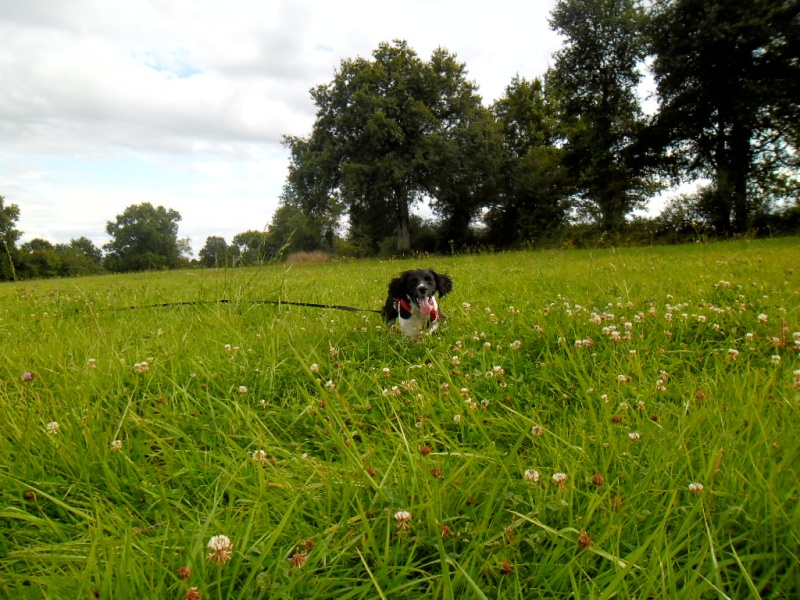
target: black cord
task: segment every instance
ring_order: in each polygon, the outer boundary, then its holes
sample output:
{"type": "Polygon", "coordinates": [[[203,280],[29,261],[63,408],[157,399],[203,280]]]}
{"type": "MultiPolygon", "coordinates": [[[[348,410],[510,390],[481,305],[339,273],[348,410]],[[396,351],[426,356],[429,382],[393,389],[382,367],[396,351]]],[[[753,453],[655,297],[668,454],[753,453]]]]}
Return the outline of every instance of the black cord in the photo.
{"type": "MultiPolygon", "coordinates": [[[[311,303],[271,300],[252,300],[247,302],[254,304],[287,305],[308,307],[340,310],[352,312],[364,312],[381,313],[381,310],[363,309],[339,305],[334,305],[311,303]]],[[[214,301],[189,301],[157,304],[103,309],[107,311],[136,310],[150,308],[159,308],[175,306],[187,306],[221,304],[229,304],[234,302],[227,299],[221,299],[214,301]]]]}

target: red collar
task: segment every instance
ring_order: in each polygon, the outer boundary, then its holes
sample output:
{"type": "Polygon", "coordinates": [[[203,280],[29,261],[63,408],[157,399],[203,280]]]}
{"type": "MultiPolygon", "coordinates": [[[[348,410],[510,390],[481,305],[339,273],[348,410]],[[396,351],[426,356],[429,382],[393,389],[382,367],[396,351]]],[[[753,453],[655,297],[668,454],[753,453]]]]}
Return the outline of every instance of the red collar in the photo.
{"type": "MultiPolygon", "coordinates": [[[[411,306],[408,300],[401,298],[395,299],[395,304],[397,305],[407,312],[409,313],[413,312],[411,306]]],[[[429,314],[431,322],[437,321],[439,317],[438,310],[433,308],[429,314]]]]}

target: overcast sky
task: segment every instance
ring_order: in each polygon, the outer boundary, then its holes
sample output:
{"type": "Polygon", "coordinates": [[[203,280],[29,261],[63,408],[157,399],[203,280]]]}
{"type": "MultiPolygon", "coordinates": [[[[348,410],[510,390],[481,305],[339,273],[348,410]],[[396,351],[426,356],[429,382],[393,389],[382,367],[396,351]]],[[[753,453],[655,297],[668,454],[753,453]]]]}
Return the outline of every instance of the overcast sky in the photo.
{"type": "Polygon", "coordinates": [[[61,243],[84,235],[100,246],[108,240],[104,227],[129,205],[147,202],[176,210],[182,215],[179,237],[190,237],[195,254],[210,235],[222,235],[229,243],[236,232],[267,227],[286,177],[289,156],[280,143],[282,135],[308,135],[314,120],[314,107],[308,92],[313,85],[330,82],[342,59],[371,55],[381,41],[404,39],[426,61],[437,46],[458,55],[487,105],[499,97],[515,74],[531,79],[544,74],[561,42],[547,22],[555,0],[477,2],[473,0],[143,0],[1,0],[0,13],[0,194],[22,211],[17,227],[24,232],[22,242],[38,237],[61,243]]]}

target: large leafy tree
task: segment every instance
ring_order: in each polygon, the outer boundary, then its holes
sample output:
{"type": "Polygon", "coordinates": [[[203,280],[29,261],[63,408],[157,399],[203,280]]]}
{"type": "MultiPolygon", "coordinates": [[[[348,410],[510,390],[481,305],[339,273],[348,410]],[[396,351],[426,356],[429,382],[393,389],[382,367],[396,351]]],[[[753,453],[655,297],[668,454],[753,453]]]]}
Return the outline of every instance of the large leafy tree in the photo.
{"type": "Polygon", "coordinates": [[[433,198],[444,217],[456,215],[458,204],[463,201],[469,214],[475,211],[472,195],[477,192],[475,165],[478,161],[475,151],[485,147],[480,140],[487,138],[475,129],[486,123],[474,85],[467,80],[465,67],[443,48],[434,51],[429,61],[422,61],[404,40],[380,44],[370,59],[360,58],[344,60],[331,83],[315,87],[310,93],[317,107],[317,118],[309,138],[286,138],[292,156],[288,183],[296,202],[310,216],[326,215],[334,220],[343,209],[348,211],[352,227],[371,230],[371,234],[380,236],[393,229],[397,236],[397,248],[403,251],[410,248],[409,214],[411,205],[424,197],[433,198]]]}
{"type": "Polygon", "coordinates": [[[205,267],[212,268],[233,266],[233,261],[238,257],[239,251],[239,247],[233,244],[229,247],[224,238],[220,236],[208,236],[205,245],[199,252],[200,264],[205,267]]]}
{"type": "Polygon", "coordinates": [[[16,279],[16,275],[14,266],[15,254],[15,244],[21,235],[20,231],[16,229],[16,224],[19,218],[20,212],[19,207],[14,204],[5,205],[5,198],[0,195],[0,281],[7,280],[16,279]]]}
{"type": "Polygon", "coordinates": [[[561,141],[558,132],[557,108],[545,92],[545,86],[541,78],[530,81],[516,76],[506,89],[504,94],[492,107],[503,140],[496,195],[485,217],[490,241],[500,247],[534,240],[555,232],[566,222],[572,188],[570,178],[562,162],[564,151],[559,145],[561,141]]]}
{"type": "Polygon", "coordinates": [[[113,239],[103,247],[106,251],[105,266],[112,271],[137,271],[153,269],[174,268],[179,266],[181,249],[178,238],[178,223],[182,216],[176,211],[162,206],[154,207],[149,203],[128,206],[114,221],[107,222],[106,231],[113,239]]]}
{"type": "Polygon", "coordinates": [[[658,0],[653,7],[649,30],[650,49],[654,56],[652,69],[656,79],[660,108],[652,133],[651,143],[668,150],[674,165],[684,173],[712,177],[715,192],[709,207],[712,225],[723,235],[745,231],[759,200],[751,191],[760,184],[762,188],[777,180],[786,182],[786,173],[797,173],[798,127],[800,120],[800,3],[786,0],[658,0]]]}
{"type": "Polygon", "coordinates": [[[559,99],[562,122],[566,133],[565,162],[575,178],[583,209],[599,221],[605,229],[617,229],[624,224],[626,215],[647,200],[655,190],[654,181],[635,161],[634,143],[644,123],[636,91],[642,76],[639,66],[645,55],[645,47],[642,32],[644,13],[637,0],[560,0],[551,14],[551,27],[566,38],[563,48],[556,53],[550,82],[559,99]]]}

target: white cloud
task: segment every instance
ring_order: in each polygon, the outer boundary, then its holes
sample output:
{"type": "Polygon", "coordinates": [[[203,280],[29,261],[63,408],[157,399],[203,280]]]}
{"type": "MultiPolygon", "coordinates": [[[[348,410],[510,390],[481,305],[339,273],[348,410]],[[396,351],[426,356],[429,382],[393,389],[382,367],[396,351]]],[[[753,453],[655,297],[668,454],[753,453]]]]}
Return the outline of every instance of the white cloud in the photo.
{"type": "Polygon", "coordinates": [[[471,1],[287,0],[3,0],[0,7],[0,195],[21,207],[20,227],[28,240],[37,236],[60,242],[83,235],[102,242],[106,223],[131,204],[147,201],[176,209],[183,215],[179,235],[192,237],[196,251],[210,234],[229,238],[242,230],[265,227],[277,204],[289,161],[280,136],[308,134],[316,112],[308,93],[312,86],[329,82],[342,59],[370,55],[379,42],[405,38],[423,59],[442,46],[463,60],[487,103],[499,97],[515,73],[530,78],[543,74],[559,41],[546,22],[555,0],[524,3],[502,0],[488,4],[471,1]]]}

